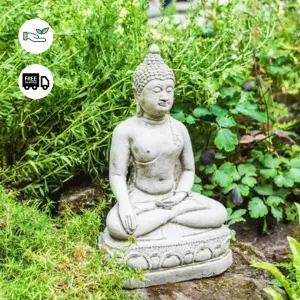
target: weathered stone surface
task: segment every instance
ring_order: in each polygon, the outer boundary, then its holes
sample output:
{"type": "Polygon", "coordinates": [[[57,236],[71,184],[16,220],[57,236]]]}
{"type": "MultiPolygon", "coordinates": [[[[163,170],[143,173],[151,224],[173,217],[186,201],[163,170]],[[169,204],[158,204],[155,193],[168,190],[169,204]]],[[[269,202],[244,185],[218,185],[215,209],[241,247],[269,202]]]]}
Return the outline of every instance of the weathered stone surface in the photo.
{"type": "Polygon", "coordinates": [[[107,230],[104,231],[99,242],[99,247],[106,249],[109,255],[119,254],[120,258],[125,261],[131,266],[135,268],[143,268],[145,271],[145,278],[144,282],[132,281],[128,282],[127,288],[132,288],[143,287],[160,284],[213,276],[224,272],[232,263],[232,255],[229,248],[230,238],[230,230],[225,226],[214,229],[188,229],[178,224],[167,224],[158,229],[158,232],[153,232],[145,236],[139,238],[132,244],[128,248],[128,242],[116,240],[110,236],[107,230]]]}

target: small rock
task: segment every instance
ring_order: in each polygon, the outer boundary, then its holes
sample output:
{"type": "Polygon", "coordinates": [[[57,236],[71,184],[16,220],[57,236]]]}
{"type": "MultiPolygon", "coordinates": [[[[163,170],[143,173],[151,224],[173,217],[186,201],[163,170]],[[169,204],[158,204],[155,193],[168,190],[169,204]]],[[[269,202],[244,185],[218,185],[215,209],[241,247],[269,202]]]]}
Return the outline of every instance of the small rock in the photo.
{"type": "Polygon", "coordinates": [[[58,212],[60,215],[64,215],[68,212],[79,213],[85,209],[98,207],[97,206],[100,200],[105,198],[101,191],[91,187],[73,187],[62,193],[60,200],[58,202],[58,212]]]}

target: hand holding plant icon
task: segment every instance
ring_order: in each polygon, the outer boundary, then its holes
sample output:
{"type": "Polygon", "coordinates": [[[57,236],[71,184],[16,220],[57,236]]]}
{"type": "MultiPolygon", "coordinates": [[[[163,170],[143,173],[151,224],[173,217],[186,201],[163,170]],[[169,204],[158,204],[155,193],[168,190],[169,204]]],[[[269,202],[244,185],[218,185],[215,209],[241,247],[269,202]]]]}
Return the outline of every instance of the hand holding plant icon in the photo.
{"type": "Polygon", "coordinates": [[[30,32],[23,32],[23,40],[29,40],[33,42],[45,42],[46,40],[45,38],[38,35],[39,34],[41,35],[48,33],[49,27],[45,27],[47,28],[40,29],[36,29],[36,31],[38,34],[34,33],[30,32]]]}
{"type": "Polygon", "coordinates": [[[48,49],[51,45],[53,41],[53,31],[51,27],[48,23],[43,20],[39,19],[32,19],[25,22],[21,27],[19,31],[18,36],[19,42],[23,49],[30,53],[37,54],[42,53],[48,49]]]}

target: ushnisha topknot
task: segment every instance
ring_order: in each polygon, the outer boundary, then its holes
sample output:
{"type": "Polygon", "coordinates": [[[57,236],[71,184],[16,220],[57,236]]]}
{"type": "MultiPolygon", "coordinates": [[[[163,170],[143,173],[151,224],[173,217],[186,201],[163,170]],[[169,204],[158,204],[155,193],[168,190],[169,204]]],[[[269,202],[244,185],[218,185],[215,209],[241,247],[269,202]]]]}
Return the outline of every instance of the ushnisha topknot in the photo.
{"type": "Polygon", "coordinates": [[[149,50],[149,54],[147,54],[144,60],[137,68],[134,74],[133,86],[137,95],[140,95],[143,89],[147,83],[154,79],[164,80],[167,79],[172,79],[175,83],[175,77],[173,71],[167,66],[163,60],[160,55],[160,50],[158,46],[154,44],[150,46],[149,50]]]}

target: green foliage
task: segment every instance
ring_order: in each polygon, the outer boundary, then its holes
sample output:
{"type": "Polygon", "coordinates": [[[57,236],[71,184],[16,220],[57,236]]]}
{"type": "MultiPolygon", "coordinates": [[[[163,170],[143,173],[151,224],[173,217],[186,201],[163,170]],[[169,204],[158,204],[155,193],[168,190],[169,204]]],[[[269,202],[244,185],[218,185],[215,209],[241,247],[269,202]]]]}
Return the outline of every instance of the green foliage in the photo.
{"type": "Polygon", "coordinates": [[[243,209],[239,209],[234,211],[230,208],[227,208],[227,225],[230,226],[238,222],[244,222],[246,221],[244,217],[242,217],[246,214],[247,210],[243,209]]]}
{"type": "Polygon", "coordinates": [[[253,218],[263,217],[268,214],[268,209],[266,205],[265,206],[264,201],[257,197],[254,197],[250,202],[249,200],[248,208],[250,212],[250,216],[253,218]]]}
{"type": "Polygon", "coordinates": [[[6,0],[0,3],[1,18],[0,31],[0,50],[1,54],[0,83],[0,181],[22,190],[27,198],[46,198],[74,176],[81,174],[101,182],[103,175],[107,170],[108,153],[111,134],[116,124],[135,113],[132,89],[132,76],[133,72],[144,56],[153,40],[147,21],[147,1],[101,1],[75,0],[71,3],[67,0],[43,1],[38,6],[36,0],[31,0],[20,3],[6,0]],[[54,86],[50,95],[41,100],[31,100],[23,96],[15,82],[24,66],[36,63],[43,64],[51,70],[54,78],[54,86]],[[54,31],[54,42],[46,53],[35,55],[25,52],[15,40],[17,38],[19,29],[25,21],[34,18],[46,19],[54,31]]]}
{"type": "Polygon", "coordinates": [[[230,129],[225,128],[221,128],[218,132],[216,137],[214,141],[218,149],[223,149],[227,152],[233,151],[238,143],[238,140],[236,134],[232,133],[230,130],[230,129]]]}
{"type": "Polygon", "coordinates": [[[121,288],[127,280],[141,275],[125,266],[117,263],[115,258],[108,260],[104,258],[105,253],[97,249],[97,236],[99,236],[99,215],[103,208],[102,204],[94,211],[86,211],[82,215],[53,220],[44,213],[39,211],[34,203],[27,205],[21,205],[15,202],[12,195],[5,194],[0,185],[0,263],[1,267],[0,284],[0,299],[7,299],[133,299],[134,294],[125,291],[121,288]]]}
{"type": "Polygon", "coordinates": [[[296,135],[293,131],[293,123],[281,124],[276,121],[288,114],[284,104],[276,102],[268,91],[275,87],[294,94],[299,92],[297,60],[298,56],[296,40],[299,11],[294,0],[285,1],[285,6],[274,6],[273,1],[257,1],[247,0],[242,7],[239,1],[231,1],[226,5],[202,1],[195,10],[191,10],[184,29],[169,17],[169,22],[159,22],[154,27],[149,26],[147,13],[148,1],[104,1],[73,0],[47,1],[37,5],[35,0],[19,3],[6,0],[1,2],[0,47],[1,54],[0,83],[0,182],[18,188],[28,198],[47,198],[74,177],[82,174],[100,183],[106,178],[111,134],[116,124],[135,113],[132,88],[132,75],[153,42],[157,43],[166,62],[176,73],[175,105],[171,113],[175,118],[188,125],[197,157],[208,147],[219,149],[213,164],[201,169],[197,165],[197,175],[203,181],[194,184],[194,190],[219,199],[225,193],[228,207],[234,208],[229,194],[235,191],[240,203],[258,197],[268,207],[268,214],[279,220],[283,218],[294,219],[295,213],[286,200],[300,182],[296,148],[285,149],[285,141],[291,141],[296,135]],[[53,44],[45,54],[33,55],[22,50],[17,42],[9,42],[12,37],[16,37],[20,26],[31,17],[45,19],[54,28],[55,36],[53,44]],[[54,75],[54,87],[50,95],[41,100],[29,100],[22,95],[14,83],[23,67],[33,63],[40,63],[48,67],[54,75]],[[268,185],[273,187],[274,195],[261,195],[254,187],[268,185]],[[267,202],[267,196],[281,196],[285,203],[267,202]],[[200,11],[203,21],[199,27],[198,18],[200,11]],[[240,141],[246,136],[247,144],[240,141]],[[254,156],[254,147],[259,153],[254,156]]]}
{"type": "MultiPolygon", "coordinates": [[[[283,275],[283,273],[274,265],[270,263],[266,262],[258,262],[252,259],[251,265],[254,267],[265,270],[272,274],[276,278],[280,284],[285,290],[291,300],[298,300],[300,297],[300,243],[293,238],[287,237],[292,253],[292,263],[290,269],[287,271],[294,272],[295,270],[295,275],[292,279],[289,275],[287,276],[283,275]]],[[[274,300],[283,299],[279,293],[270,288],[265,290],[272,296],[274,300]]],[[[300,225],[300,205],[295,202],[298,211],[299,221],[300,225]]]]}
{"type": "Polygon", "coordinates": [[[227,206],[233,208],[240,205],[244,202],[244,207],[247,207],[251,218],[265,218],[270,215],[278,221],[285,219],[291,220],[296,218],[295,208],[291,208],[291,204],[287,199],[293,192],[290,187],[278,180],[278,175],[283,174],[293,182],[292,187],[296,187],[300,178],[296,175],[298,171],[298,157],[300,153],[300,147],[295,145],[288,151],[293,156],[288,158],[286,152],[282,152],[282,157],[277,157],[259,150],[252,150],[248,159],[245,159],[243,163],[235,164],[227,161],[223,163],[224,158],[215,159],[215,161],[207,165],[200,165],[198,171],[202,180],[202,184],[200,188],[203,194],[217,198],[225,195],[227,206]]]}
{"type": "MultiPolygon", "coordinates": [[[[296,115],[296,120],[288,123],[279,123],[278,119],[289,115],[285,104],[276,102],[276,98],[272,91],[273,87],[285,93],[295,94],[299,93],[299,53],[294,37],[299,36],[299,29],[297,19],[299,19],[299,5],[294,1],[287,1],[282,5],[276,5],[271,1],[258,2],[246,1],[247,13],[255,11],[255,16],[260,9],[265,12],[260,16],[262,23],[259,27],[261,31],[270,21],[273,25],[272,30],[265,29],[270,34],[260,47],[254,46],[263,37],[257,28],[253,28],[250,33],[253,52],[249,59],[248,63],[235,65],[230,68],[226,68],[218,80],[207,83],[210,88],[218,93],[215,101],[208,101],[190,110],[194,116],[195,122],[190,127],[193,135],[193,130],[200,130],[201,126],[208,128],[210,123],[210,130],[202,131],[199,138],[195,133],[193,138],[196,155],[203,156],[205,149],[215,149],[216,157],[209,163],[199,160],[197,164],[197,175],[202,178],[202,186],[198,188],[206,195],[218,199],[225,199],[227,206],[233,209],[239,205],[247,209],[251,218],[263,218],[265,231],[267,217],[271,216],[278,221],[285,219],[291,220],[296,217],[295,211],[289,199],[294,199],[299,190],[300,173],[299,162],[300,149],[293,138],[299,139],[297,133],[293,132],[293,125],[299,123],[299,119],[296,115]],[[209,140],[204,144],[199,140],[206,134],[209,140]],[[232,167],[223,171],[224,165],[230,163],[232,167]],[[290,36],[289,31],[295,34],[290,36]]],[[[239,50],[243,52],[239,39],[234,42],[239,50]]],[[[189,114],[189,107],[182,108],[181,112],[189,114]]],[[[213,23],[212,28],[217,24],[213,23]]],[[[223,9],[218,7],[219,11],[223,9]]]]}

